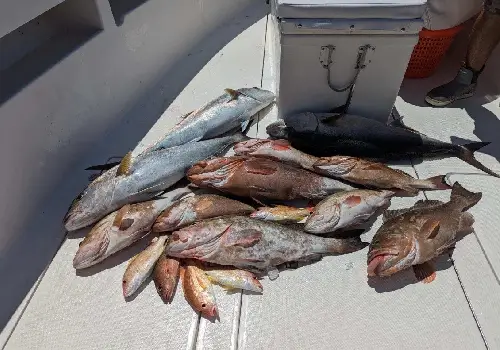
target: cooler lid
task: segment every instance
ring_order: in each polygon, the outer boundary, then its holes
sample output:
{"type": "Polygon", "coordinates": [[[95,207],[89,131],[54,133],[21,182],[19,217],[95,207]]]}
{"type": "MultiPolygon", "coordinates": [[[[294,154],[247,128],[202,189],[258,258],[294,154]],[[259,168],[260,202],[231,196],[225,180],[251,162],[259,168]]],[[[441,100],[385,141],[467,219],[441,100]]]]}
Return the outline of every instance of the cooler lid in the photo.
{"type": "Polygon", "coordinates": [[[354,0],[273,0],[275,8],[275,16],[282,18],[341,18],[345,19],[362,18],[375,18],[380,19],[384,18],[393,19],[413,19],[422,17],[426,6],[427,0],[354,0]]]}

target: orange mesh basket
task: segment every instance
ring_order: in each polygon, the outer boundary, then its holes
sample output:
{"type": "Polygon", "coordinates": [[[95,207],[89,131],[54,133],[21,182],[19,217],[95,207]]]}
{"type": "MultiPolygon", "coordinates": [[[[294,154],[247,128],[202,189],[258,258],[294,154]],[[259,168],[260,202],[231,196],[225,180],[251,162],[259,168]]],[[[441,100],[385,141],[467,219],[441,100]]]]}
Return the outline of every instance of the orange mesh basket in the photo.
{"type": "Polygon", "coordinates": [[[419,40],[413,50],[405,75],[406,78],[424,78],[433,74],[455,37],[463,27],[463,23],[459,25],[448,29],[438,30],[431,30],[424,28],[419,32],[419,40]]]}

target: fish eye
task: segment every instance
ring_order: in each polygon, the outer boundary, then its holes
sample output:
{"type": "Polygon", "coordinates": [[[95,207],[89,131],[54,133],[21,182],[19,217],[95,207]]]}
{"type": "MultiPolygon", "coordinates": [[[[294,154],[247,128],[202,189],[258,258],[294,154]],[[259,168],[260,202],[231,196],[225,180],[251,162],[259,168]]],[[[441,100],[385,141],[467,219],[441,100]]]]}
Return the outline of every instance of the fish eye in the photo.
{"type": "Polygon", "coordinates": [[[206,306],[206,304],[204,303],[200,305],[202,306],[200,307],[205,308],[206,306]]]}

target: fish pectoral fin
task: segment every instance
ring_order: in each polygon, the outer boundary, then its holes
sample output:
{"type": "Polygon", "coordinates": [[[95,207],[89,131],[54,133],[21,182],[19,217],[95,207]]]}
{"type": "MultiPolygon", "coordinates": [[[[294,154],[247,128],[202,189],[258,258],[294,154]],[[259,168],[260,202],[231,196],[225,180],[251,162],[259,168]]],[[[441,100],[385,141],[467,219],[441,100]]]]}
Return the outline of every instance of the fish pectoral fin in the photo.
{"type": "Polygon", "coordinates": [[[244,133],[247,129],[250,123],[250,119],[247,120],[241,123],[241,132],[244,133]]]}
{"type": "Polygon", "coordinates": [[[246,160],[244,164],[244,168],[247,172],[255,174],[268,175],[274,174],[278,169],[276,165],[270,162],[268,162],[262,159],[248,159],[250,160],[246,160]]]}
{"type": "Polygon", "coordinates": [[[426,284],[430,283],[435,280],[436,276],[436,272],[432,262],[428,261],[421,264],[415,265],[414,264],[413,269],[415,276],[419,282],[424,282],[422,283],[426,284]]]}
{"type": "Polygon", "coordinates": [[[116,173],[116,176],[124,175],[128,175],[130,171],[132,160],[132,151],[129,151],[123,158],[121,161],[116,173]]]}
{"type": "Polygon", "coordinates": [[[116,227],[120,231],[124,231],[131,227],[132,223],[133,224],[134,220],[130,218],[125,218],[125,215],[129,212],[130,208],[130,204],[126,204],[121,208],[118,211],[113,222],[112,226],[116,227]]]}
{"type": "Polygon", "coordinates": [[[119,226],[119,230],[121,231],[124,231],[130,228],[134,222],[134,219],[128,218],[126,218],[122,220],[119,226]]]}
{"type": "Polygon", "coordinates": [[[361,204],[362,200],[361,196],[357,195],[351,195],[344,200],[343,204],[344,204],[351,208],[361,204]]]}
{"type": "Polygon", "coordinates": [[[440,221],[435,219],[428,219],[421,228],[420,231],[422,235],[428,239],[432,239],[436,237],[439,231],[440,227],[440,221]]]}
{"type": "Polygon", "coordinates": [[[223,90],[229,94],[231,98],[228,102],[233,101],[231,100],[236,100],[241,93],[240,92],[230,88],[227,88],[223,90]]]}
{"type": "Polygon", "coordinates": [[[250,247],[254,245],[259,242],[262,237],[262,232],[254,229],[246,229],[238,231],[233,230],[229,230],[225,239],[224,246],[233,246],[250,247]]]}

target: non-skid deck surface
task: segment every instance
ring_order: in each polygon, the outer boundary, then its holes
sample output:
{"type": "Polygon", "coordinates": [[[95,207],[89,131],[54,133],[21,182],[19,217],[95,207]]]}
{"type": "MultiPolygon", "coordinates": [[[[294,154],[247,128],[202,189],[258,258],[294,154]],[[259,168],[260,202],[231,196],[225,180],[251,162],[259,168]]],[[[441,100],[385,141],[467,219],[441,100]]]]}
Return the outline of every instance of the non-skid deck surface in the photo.
{"type": "MultiPolygon", "coordinates": [[[[220,320],[211,322],[199,317],[184,300],[182,290],[178,289],[172,305],[164,305],[156,293],[153,282],[149,282],[133,300],[125,302],[121,294],[121,279],[127,260],[147,242],[127,250],[110,261],[88,272],[76,274],[71,263],[81,238],[68,237],[49,267],[7,343],[7,349],[313,349],[500,349],[500,289],[498,278],[500,271],[500,241],[498,232],[500,205],[497,195],[500,181],[490,177],[456,175],[451,180],[459,180],[472,191],[483,191],[483,200],[471,210],[476,218],[476,232],[458,243],[452,260],[446,257],[439,258],[437,279],[428,286],[417,282],[410,270],[390,279],[368,284],[366,276],[366,249],[352,254],[325,258],[320,262],[294,270],[282,272],[277,280],[264,279],[264,295],[228,294],[216,286],[220,320]]],[[[172,104],[144,140],[148,142],[173,125],[179,114],[186,113],[218,95],[227,87],[258,86],[274,90],[273,73],[270,64],[272,53],[270,31],[266,31],[268,18],[263,18],[232,41],[207,64],[172,104]]],[[[474,132],[474,121],[466,111],[457,108],[437,109],[416,106],[398,97],[397,106],[407,124],[431,136],[447,141],[454,134],[473,140],[480,139],[474,132]]],[[[451,159],[397,167],[421,178],[448,172],[478,172],[459,160],[451,159]]],[[[448,200],[449,190],[439,193],[427,193],[415,198],[394,198],[391,209],[409,206],[425,196],[448,200]]],[[[261,114],[264,118],[249,131],[249,136],[266,137],[265,126],[276,118],[274,107],[261,114]]],[[[500,111],[497,100],[484,107],[490,110],[487,121],[498,130],[500,111]]],[[[500,173],[497,157],[481,153],[479,158],[500,173]]],[[[369,241],[382,222],[379,217],[370,231],[362,237],[369,241]]],[[[499,145],[488,150],[500,158],[499,145]]],[[[483,129],[481,120],[476,120],[475,129],[483,129]]],[[[410,83],[409,90],[418,88],[418,83],[410,83]]],[[[493,129],[489,140],[495,141],[493,129]]]]}

